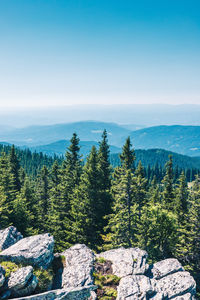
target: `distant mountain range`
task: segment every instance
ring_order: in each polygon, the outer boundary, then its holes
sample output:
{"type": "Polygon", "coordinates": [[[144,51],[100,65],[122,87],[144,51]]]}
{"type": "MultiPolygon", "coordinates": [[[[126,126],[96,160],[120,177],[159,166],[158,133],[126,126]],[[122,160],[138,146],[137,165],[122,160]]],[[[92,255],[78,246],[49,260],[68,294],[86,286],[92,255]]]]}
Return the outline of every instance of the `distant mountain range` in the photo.
{"type": "Polygon", "coordinates": [[[8,131],[0,130],[0,141],[12,143],[21,146],[38,146],[53,143],[62,140],[70,140],[74,132],[77,133],[81,141],[92,141],[99,142],[104,129],[107,129],[110,144],[115,146],[120,147],[125,139],[132,131],[119,125],[114,123],[110,123],[90,121],[86,121],[84,122],[78,122],[74,123],[60,124],[40,126],[31,126],[23,128],[20,128],[8,131]]]}
{"type": "Polygon", "coordinates": [[[176,125],[174,126],[157,126],[143,129],[132,132],[130,135],[135,148],[138,149],[143,149],[160,148],[171,151],[186,155],[193,156],[200,156],[200,126],[180,126],[176,125]]]}
{"type": "MultiPolygon", "coordinates": [[[[0,109],[0,124],[13,126],[16,127],[23,127],[36,124],[41,125],[64,123],[92,120],[106,122],[112,122],[120,124],[139,124],[139,128],[144,127],[179,124],[184,125],[200,125],[200,105],[177,105],[155,104],[122,104],[120,105],[76,105],[59,107],[59,106],[50,107],[45,106],[45,107],[36,108],[0,109]]],[[[132,128],[131,128],[132,131],[138,128],[132,128]]]]}
{"type": "MultiPolygon", "coordinates": [[[[59,156],[64,155],[66,151],[67,147],[69,147],[70,143],[70,141],[68,140],[61,140],[47,145],[43,145],[34,147],[30,147],[30,150],[44,153],[44,154],[53,156],[55,154],[59,156]]],[[[92,147],[92,146],[96,146],[98,149],[98,142],[92,141],[80,141],[80,152],[83,157],[86,157],[89,153],[92,147]]],[[[121,148],[114,146],[111,145],[110,148],[110,152],[113,153],[120,153],[121,149],[121,148]]]]}
{"type": "Polygon", "coordinates": [[[130,135],[134,149],[148,149],[157,148],[175,152],[185,155],[194,156],[200,156],[200,126],[183,126],[179,125],[165,126],[155,126],[132,131],[130,126],[123,126],[118,124],[92,121],[82,121],[84,122],[39,126],[31,126],[23,128],[14,129],[10,128],[6,130],[0,128],[0,142],[11,143],[20,146],[28,147],[38,152],[41,151],[52,156],[53,153],[60,155],[64,153],[66,148],[73,133],[76,132],[80,138],[82,150],[84,154],[88,152],[92,145],[97,145],[101,138],[103,130],[106,129],[108,133],[109,144],[112,146],[111,153],[115,153],[119,152],[127,137],[130,135]]]}

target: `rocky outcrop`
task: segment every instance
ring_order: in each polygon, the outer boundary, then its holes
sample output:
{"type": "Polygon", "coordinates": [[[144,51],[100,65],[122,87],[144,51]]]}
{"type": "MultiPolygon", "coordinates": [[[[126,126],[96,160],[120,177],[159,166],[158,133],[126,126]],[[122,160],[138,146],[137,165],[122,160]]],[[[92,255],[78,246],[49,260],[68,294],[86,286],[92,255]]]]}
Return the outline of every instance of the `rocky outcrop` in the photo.
{"type": "Polygon", "coordinates": [[[8,248],[16,243],[20,240],[24,238],[23,237],[19,231],[13,226],[11,226],[3,230],[0,230],[0,251],[4,250],[8,248]]]}
{"type": "Polygon", "coordinates": [[[25,238],[19,241],[15,244],[0,253],[0,261],[2,260],[6,260],[11,261],[17,263],[21,263],[26,265],[30,265],[43,268],[46,269],[51,263],[53,259],[54,240],[52,236],[49,234],[43,234],[39,235],[33,236],[26,238],[25,238]]]}
{"type": "Polygon", "coordinates": [[[116,276],[122,277],[130,275],[135,275],[144,274],[149,266],[146,264],[147,256],[147,252],[142,250],[138,248],[131,248],[127,249],[123,248],[117,248],[119,249],[110,250],[99,254],[98,257],[102,257],[112,262],[113,274],[118,275],[116,276]]]}
{"type": "MultiPolygon", "coordinates": [[[[18,266],[18,270],[12,273],[7,277],[8,272],[4,270],[8,264],[1,264],[5,267],[0,266],[0,300],[7,299],[53,300],[54,299],[62,300],[66,299],[71,300],[94,300],[102,296],[106,299],[106,294],[111,288],[113,294],[112,299],[123,300],[143,300],[147,299],[156,300],[172,299],[177,300],[195,300],[196,284],[192,276],[185,270],[177,259],[168,259],[158,262],[151,266],[147,265],[147,253],[137,248],[121,248],[107,251],[95,255],[93,251],[83,244],[78,244],[57,255],[53,256],[54,241],[52,236],[48,234],[43,234],[21,239],[0,253],[0,261],[11,261],[25,266],[18,266]],[[33,271],[35,267],[45,269],[51,266],[55,272],[53,289],[41,294],[33,295],[38,283],[38,280],[33,271]],[[94,284],[94,277],[99,280],[102,278],[107,285],[98,289],[94,284]]],[[[6,230],[3,230],[5,237],[5,232],[7,232],[7,237],[13,235],[8,232],[16,232],[17,237],[17,230],[10,227],[6,230]]]]}
{"type": "Polygon", "coordinates": [[[60,300],[87,300],[90,298],[90,294],[95,288],[96,290],[96,286],[87,286],[83,287],[75,288],[61,289],[57,290],[49,291],[45,293],[34,295],[28,297],[24,297],[12,299],[14,300],[18,299],[19,300],[27,300],[25,299],[34,300],[55,300],[53,299],[60,300]]]}
{"type": "Polygon", "coordinates": [[[158,262],[154,264],[152,269],[151,271],[155,279],[160,279],[165,276],[179,271],[183,271],[184,270],[182,266],[178,260],[176,259],[165,259],[165,260],[158,262]]]}
{"type": "Polygon", "coordinates": [[[21,268],[16,271],[11,273],[11,275],[8,280],[8,288],[11,293],[12,296],[15,297],[19,297],[29,295],[33,293],[36,287],[37,287],[38,281],[35,275],[33,275],[33,267],[31,266],[26,266],[28,267],[21,268]]]}
{"type": "Polygon", "coordinates": [[[78,244],[68,249],[64,252],[62,254],[65,258],[65,266],[63,271],[62,280],[62,286],[63,288],[74,287],[81,287],[87,285],[92,285],[93,283],[93,278],[92,276],[94,265],[95,256],[93,252],[89,248],[82,244],[78,244]]]}
{"type": "Polygon", "coordinates": [[[152,285],[151,280],[147,277],[143,275],[128,275],[130,276],[123,277],[120,281],[120,283],[118,289],[118,293],[117,300],[128,299],[146,299],[150,297],[154,292],[154,288],[152,285]]]}
{"type": "Polygon", "coordinates": [[[184,271],[184,270],[180,263],[175,259],[167,259],[155,264],[152,269],[153,273],[149,276],[142,275],[138,275],[126,276],[121,279],[118,288],[118,295],[117,300],[148,299],[150,298],[154,300],[171,299],[184,300],[188,299],[192,299],[196,292],[196,284],[193,278],[189,273],[184,271]]]}
{"type": "Polygon", "coordinates": [[[196,290],[196,284],[193,278],[188,272],[183,271],[181,272],[177,272],[164,277],[159,280],[156,281],[155,284],[156,291],[158,291],[158,293],[162,293],[164,298],[172,299],[178,296],[182,296],[188,293],[192,296],[193,295],[195,294],[196,290]]]}

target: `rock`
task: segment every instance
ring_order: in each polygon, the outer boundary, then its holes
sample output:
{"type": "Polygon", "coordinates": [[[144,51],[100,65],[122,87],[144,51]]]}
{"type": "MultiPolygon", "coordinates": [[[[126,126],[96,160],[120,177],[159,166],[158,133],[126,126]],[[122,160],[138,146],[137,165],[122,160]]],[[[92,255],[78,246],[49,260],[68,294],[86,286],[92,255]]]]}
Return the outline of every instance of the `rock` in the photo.
{"type": "Polygon", "coordinates": [[[34,295],[26,297],[16,298],[12,300],[29,300],[55,300],[53,299],[62,300],[89,300],[90,295],[91,291],[96,289],[98,287],[94,286],[86,286],[84,287],[75,288],[61,289],[57,290],[49,291],[45,293],[34,295]]]}
{"type": "Polygon", "coordinates": [[[164,277],[159,280],[156,281],[156,285],[157,291],[163,293],[165,298],[166,297],[169,299],[180,296],[189,293],[193,296],[196,292],[196,284],[193,278],[189,273],[190,272],[178,272],[164,277]]]}
{"type": "Polygon", "coordinates": [[[2,260],[6,260],[11,261],[15,263],[21,263],[27,265],[31,265],[43,268],[43,269],[47,269],[48,267],[51,263],[53,259],[53,255],[54,241],[53,236],[47,233],[48,234],[44,234],[28,237],[23,239],[19,241],[15,244],[0,253],[0,261],[2,260]]]}
{"type": "Polygon", "coordinates": [[[147,298],[154,293],[154,291],[149,278],[143,275],[130,275],[126,277],[123,277],[120,281],[118,288],[118,293],[117,300],[128,299],[128,300],[145,299],[147,298]]]}
{"type": "Polygon", "coordinates": [[[11,226],[3,230],[0,230],[0,251],[4,250],[8,248],[19,241],[19,240],[23,239],[23,237],[19,231],[13,226],[11,226]]]}
{"type": "Polygon", "coordinates": [[[19,269],[16,271],[11,273],[11,275],[8,280],[8,288],[11,292],[12,296],[16,297],[19,296],[24,296],[29,295],[34,292],[35,289],[38,283],[38,282],[37,278],[33,275],[33,267],[31,266],[27,266],[29,267],[24,267],[19,269]]]}
{"type": "Polygon", "coordinates": [[[5,272],[4,268],[0,265],[0,288],[4,285],[5,279],[5,272]]]}
{"type": "Polygon", "coordinates": [[[101,257],[102,257],[112,262],[113,274],[117,275],[118,277],[122,277],[130,275],[135,275],[144,274],[148,267],[146,263],[147,257],[148,256],[146,251],[141,250],[138,248],[131,248],[127,249],[123,248],[119,248],[117,249],[111,250],[101,253],[96,256],[101,257]]]}
{"type": "Polygon", "coordinates": [[[189,293],[185,294],[184,295],[173,298],[175,300],[190,300],[194,299],[194,296],[189,293]]]}
{"type": "Polygon", "coordinates": [[[91,291],[89,300],[97,300],[97,294],[93,291],[91,291]]]}
{"type": "Polygon", "coordinates": [[[86,246],[82,244],[76,244],[76,245],[68,249],[64,252],[61,254],[66,257],[65,258],[65,265],[62,276],[62,287],[66,288],[73,287],[79,287],[87,285],[92,285],[93,283],[93,278],[92,276],[94,265],[95,256],[93,252],[86,246]]]}
{"type": "Polygon", "coordinates": [[[151,271],[155,279],[159,279],[170,274],[172,274],[179,271],[184,271],[183,267],[182,266],[178,260],[173,258],[171,259],[166,259],[161,261],[154,264],[152,269],[151,271]]]}

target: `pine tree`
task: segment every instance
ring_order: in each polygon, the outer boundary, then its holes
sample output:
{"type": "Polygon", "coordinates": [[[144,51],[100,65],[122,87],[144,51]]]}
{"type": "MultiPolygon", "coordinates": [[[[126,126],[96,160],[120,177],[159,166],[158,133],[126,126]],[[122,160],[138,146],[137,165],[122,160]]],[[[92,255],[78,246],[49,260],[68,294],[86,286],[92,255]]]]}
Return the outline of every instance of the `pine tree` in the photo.
{"type": "Polygon", "coordinates": [[[20,176],[20,164],[18,159],[16,153],[14,145],[12,145],[9,156],[10,170],[10,171],[13,176],[13,181],[14,189],[17,191],[15,192],[19,192],[21,187],[20,176]]]}
{"type": "Polygon", "coordinates": [[[179,219],[179,222],[182,222],[186,215],[187,215],[189,207],[189,203],[188,200],[189,196],[188,187],[187,185],[186,178],[183,171],[182,171],[181,175],[180,175],[178,184],[176,190],[176,197],[177,211],[179,219]]]}
{"type": "Polygon", "coordinates": [[[126,170],[131,169],[129,170],[134,171],[135,167],[134,165],[135,159],[135,154],[134,149],[131,149],[132,146],[131,141],[129,136],[126,140],[122,150],[122,154],[120,156],[121,163],[122,167],[126,169],[126,170]]]}
{"type": "Polygon", "coordinates": [[[109,243],[111,248],[112,247],[122,246],[129,247],[133,245],[135,241],[136,231],[135,233],[136,227],[137,212],[136,214],[137,207],[137,203],[135,198],[136,190],[136,183],[132,172],[134,168],[135,155],[131,145],[130,138],[128,138],[125,143],[120,156],[121,162],[121,167],[115,168],[113,176],[112,187],[112,196],[114,201],[112,209],[113,213],[108,217],[107,235],[103,239],[109,243]]]}
{"type": "Polygon", "coordinates": [[[73,223],[72,222],[73,241],[76,242],[86,243],[88,245],[92,248],[97,248],[101,241],[100,236],[100,230],[102,222],[102,212],[104,211],[102,205],[100,178],[102,174],[98,164],[98,157],[96,148],[93,146],[87,160],[86,164],[83,169],[83,175],[82,173],[80,184],[75,191],[74,197],[74,201],[72,203],[72,211],[71,211],[73,223]]]}
{"type": "Polygon", "coordinates": [[[54,237],[55,241],[55,249],[60,252],[67,248],[67,247],[71,246],[69,232],[70,232],[69,213],[69,207],[66,211],[66,204],[61,195],[62,187],[61,189],[62,182],[61,171],[57,161],[55,161],[52,167],[50,174],[50,180],[49,187],[50,185],[49,198],[50,204],[47,224],[48,230],[54,237]]]}
{"type": "Polygon", "coordinates": [[[6,215],[10,224],[13,224],[14,220],[13,209],[13,203],[16,196],[16,192],[14,182],[13,174],[11,174],[10,169],[9,161],[8,158],[4,152],[1,154],[0,161],[0,186],[2,198],[4,200],[2,200],[7,210],[6,215]]]}
{"type": "Polygon", "coordinates": [[[148,252],[150,259],[155,260],[160,260],[165,259],[171,257],[174,251],[177,240],[177,228],[178,224],[176,215],[172,212],[165,209],[159,204],[155,205],[151,205],[150,207],[146,207],[143,212],[139,228],[138,229],[138,246],[144,249],[148,252]]]}
{"type": "Polygon", "coordinates": [[[100,179],[99,177],[101,189],[101,201],[103,209],[101,213],[102,221],[101,231],[103,228],[106,224],[105,219],[103,219],[103,216],[105,216],[111,213],[111,195],[110,191],[111,185],[111,168],[110,164],[109,157],[110,152],[108,143],[107,134],[106,130],[105,129],[102,135],[102,140],[99,144],[98,159],[98,163],[101,175],[100,179]]]}
{"type": "Polygon", "coordinates": [[[147,198],[147,180],[144,175],[144,169],[140,160],[139,163],[135,172],[135,181],[136,185],[135,190],[135,200],[138,205],[139,220],[141,217],[142,209],[145,204],[146,204],[147,198]]]}
{"type": "Polygon", "coordinates": [[[161,197],[160,190],[158,182],[157,184],[156,176],[154,176],[149,188],[148,193],[148,205],[152,205],[159,204],[161,201],[161,197]]]}
{"type": "Polygon", "coordinates": [[[38,225],[41,232],[45,232],[47,231],[46,224],[48,219],[49,207],[50,206],[49,199],[49,172],[46,166],[43,166],[38,177],[37,183],[37,187],[36,194],[37,197],[38,225]]]}
{"type": "Polygon", "coordinates": [[[162,197],[167,209],[172,210],[174,210],[175,206],[175,196],[173,183],[174,181],[173,168],[173,164],[172,155],[169,155],[169,160],[166,164],[165,166],[166,170],[166,173],[164,178],[162,182],[164,187],[163,190],[162,197]]]}

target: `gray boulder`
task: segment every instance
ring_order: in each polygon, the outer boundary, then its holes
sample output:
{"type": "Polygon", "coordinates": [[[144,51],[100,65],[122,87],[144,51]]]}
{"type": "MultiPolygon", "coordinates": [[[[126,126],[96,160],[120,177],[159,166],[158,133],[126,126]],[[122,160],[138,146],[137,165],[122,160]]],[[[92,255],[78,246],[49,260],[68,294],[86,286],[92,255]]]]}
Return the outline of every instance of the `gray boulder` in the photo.
{"type": "Polygon", "coordinates": [[[13,226],[11,226],[3,230],[0,230],[0,251],[4,250],[8,248],[19,241],[19,240],[23,239],[23,237],[19,231],[13,226]]]}
{"type": "Polygon", "coordinates": [[[161,278],[170,274],[172,274],[179,271],[184,271],[184,270],[182,266],[178,260],[173,258],[171,259],[166,259],[161,261],[154,264],[152,270],[153,278],[157,279],[161,279],[161,278]]]}
{"type": "Polygon", "coordinates": [[[4,268],[0,265],[0,288],[4,285],[5,279],[5,272],[4,268]]]}
{"type": "Polygon", "coordinates": [[[28,237],[23,239],[19,241],[15,244],[0,253],[0,261],[2,260],[6,260],[11,261],[17,263],[21,263],[27,265],[31,265],[43,268],[43,269],[47,269],[48,267],[51,263],[53,259],[54,240],[52,235],[48,234],[44,234],[28,237]]]}
{"type": "Polygon", "coordinates": [[[190,272],[184,272],[180,271],[182,272],[177,272],[173,274],[164,277],[159,280],[155,281],[156,283],[156,288],[157,292],[162,293],[163,293],[164,297],[166,297],[169,299],[184,295],[188,293],[192,295],[195,295],[196,291],[196,284],[193,278],[189,273],[190,272]]]}
{"type": "Polygon", "coordinates": [[[37,286],[38,282],[37,278],[33,274],[33,267],[31,266],[26,266],[28,267],[21,268],[16,271],[11,273],[11,275],[8,280],[8,288],[10,291],[12,296],[15,297],[19,296],[18,297],[22,296],[31,295],[34,291],[37,286]]]}
{"type": "Polygon", "coordinates": [[[53,299],[60,300],[89,300],[91,291],[95,290],[98,287],[94,286],[86,286],[84,287],[74,288],[62,289],[49,291],[45,293],[34,295],[26,297],[16,298],[12,300],[14,300],[18,299],[19,300],[43,300],[55,300],[53,299]]]}
{"type": "Polygon", "coordinates": [[[117,249],[111,250],[101,253],[96,256],[101,257],[102,257],[112,262],[113,274],[114,274],[120,277],[124,277],[130,275],[140,275],[144,274],[148,267],[146,263],[147,257],[147,252],[142,250],[138,248],[132,248],[126,249],[122,247],[117,249]]]}
{"type": "Polygon", "coordinates": [[[137,300],[145,299],[149,298],[150,295],[153,295],[154,291],[153,286],[152,288],[151,282],[149,278],[143,275],[128,275],[130,276],[123,277],[120,281],[118,288],[118,293],[117,300],[122,300],[126,299],[131,300],[137,300]]]}
{"type": "Polygon", "coordinates": [[[61,254],[65,256],[65,265],[62,276],[62,287],[65,288],[72,288],[79,287],[87,285],[92,285],[93,283],[93,279],[92,275],[93,271],[95,256],[93,252],[86,246],[82,244],[76,244],[76,245],[68,249],[64,252],[61,254]]]}
{"type": "Polygon", "coordinates": [[[196,298],[194,296],[189,293],[185,294],[184,295],[173,298],[175,300],[193,300],[196,298]]]}

